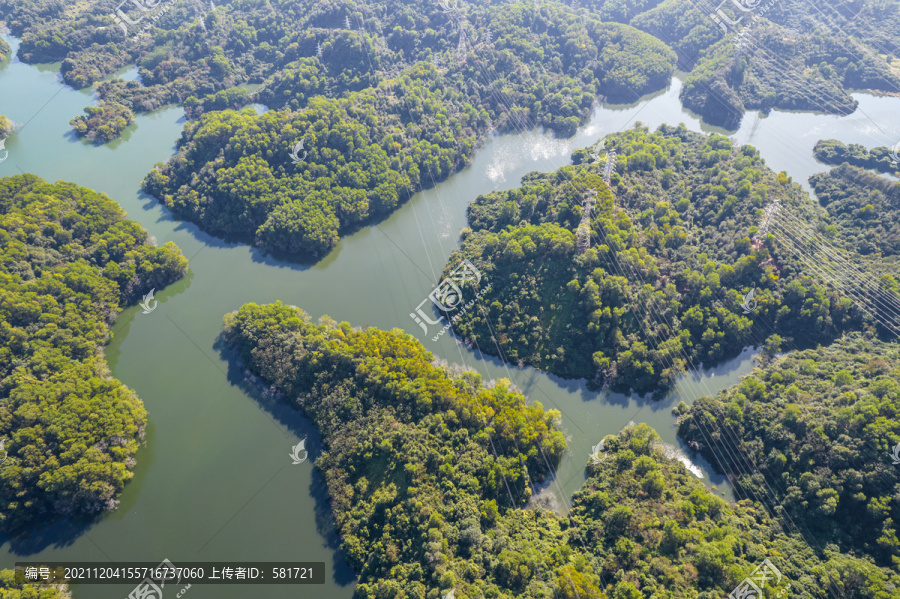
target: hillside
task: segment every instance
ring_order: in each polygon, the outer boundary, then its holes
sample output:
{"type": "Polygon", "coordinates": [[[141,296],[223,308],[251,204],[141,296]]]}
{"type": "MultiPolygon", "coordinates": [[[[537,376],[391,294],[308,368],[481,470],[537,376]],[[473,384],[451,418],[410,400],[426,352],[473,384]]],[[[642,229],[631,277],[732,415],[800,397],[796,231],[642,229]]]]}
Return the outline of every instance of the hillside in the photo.
{"type": "Polygon", "coordinates": [[[686,0],[589,2],[583,9],[556,3],[437,3],[423,7],[405,0],[328,5],[280,0],[263,3],[241,0],[220,6],[182,0],[126,15],[134,24],[112,19],[103,0],[89,0],[62,10],[51,0],[0,0],[0,16],[22,40],[18,57],[27,62],[60,61],[63,79],[75,88],[88,86],[129,64],[137,64],[141,82],[113,79],[97,86],[97,103],[70,120],[76,133],[100,144],[116,138],[143,112],[182,103],[189,118],[176,157],[149,174],[144,188],[177,214],[216,235],[237,237],[278,252],[319,258],[332,249],[340,236],[387,215],[419,189],[429,188],[470,163],[474,150],[492,130],[502,132],[542,126],[564,136],[572,135],[599,100],[625,104],[668,85],[677,64],[688,71],[681,101],[711,123],[736,128],[746,110],[799,109],[848,114],[856,108],[850,89],[900,92],[900,80],[886,61],[899,56],[887,33],[900,20],[895,5],[866,0],[851,12],[840,7],[801,14],[782,6],[757,16],[738,43],[735,30],[725,34],[713,18],[686,0]],[[261,102],[276,112],[270,115],[225,112],[261,102]],[[837,32],[842,26],[857,32],[850,44],[837,32]],[[859,31],[856,21],[865,19],[873,28],[859,31]],[[247,184],[234,184],[235,177],[248,178],[247,184]]]}
{"type": "Polygon", "coordinates": [[[900,512],[896,489],[900,481],[900,472],[892,462],[892,448],[900,443],[900,350],[896,344],[879,342],[857,334],[848,336],[831,346],[790,353],[748,376],[738,385],[712,398],[701,398],[689,408],[683,405],[678,434],[690,443],[700,447],[701,453],[735,482],[740,495],[759,498],[781,507],[789,518],[803,526],[815,546],[832,546],[870,558],[885,570],[895,571],[900,560],[900,545],[896,533],[900,512]]]}

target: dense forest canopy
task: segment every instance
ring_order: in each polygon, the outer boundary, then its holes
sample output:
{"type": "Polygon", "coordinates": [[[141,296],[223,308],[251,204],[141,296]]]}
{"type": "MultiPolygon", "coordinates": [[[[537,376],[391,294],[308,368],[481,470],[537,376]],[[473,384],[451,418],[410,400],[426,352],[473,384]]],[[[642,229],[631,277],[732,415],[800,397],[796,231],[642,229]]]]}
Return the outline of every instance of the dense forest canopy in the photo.
{"type": "Polygon", "coordinates": [[[20,584],[16,582],[15,570],[4,569],[0,571],[0,599],[71,599],[71,595],[66,584],[41,585],[32,582],[20,584]]]}
{"type": "MultiPolygon", "coordinates": [[[[177,156],[148,175],[144,188],[182,216],[198,222],[212,232],[247,235],[263,247],[293,253],[319,254],[331,250],[343,231],[391,211],[418,189],[432,186],[470,162],[475,147],[492,128],[508,129],[531,121],[572,132],[593,105],[597,92],[625,93],[634,79],[642,89],[655,89],[666,83],[674,64],[674,55],[652,37],[621,25],[589,23],[588,30],[562,20],[540,36],[529,34],[524,10],[499,16],[494,41],[478,51],[509,67],[502,98],[475,65],[447,70],[423,61],[375,87],[332,100],[319,96],[306,100],[303,110],[271,110],[259,116],[254,110],[209,112],[186,126],[177,156]],[[582,79],[578,82],[536,70],[539,62],[550,58],[582,79]],[[525,43],[529,36],[542,48],[531,55],[512,51],[516,43],[525,43]],[[585,51],[564,50],[577,42],[585,51]]],[[[289,78],[274,79],[260,92],[269,102],[300,103],[284,92],[317,85],[317,65],[307,62],[290,71],[289,78]]]]}
{"type": "Polygon", "coordinates": [[[683,405],[678,434],[697,447],[708,460],[735,480],[739,497],[767,498],[808,531],[810,542],[818,546],[839,547],[842,552],[855,553],[872,560],[886,572],[896,572],[900,557],[897,527],[900,522],[900,472],[891,460],[891,449],[900,442],[900,347],[895,343],[884,343],[855,334],[827,347],[795,352],[776,360],[714,398],[701,398],[689,408],[683,405]]]}
{"type": "Polygon", "coordinates": [[[68,183],[49,184],[31,174],[0,179],[0,435],[7,458],[0,465],[0,527],[8,531],[58,516],[90,514],[113,508],[125,483],[133,476],[134,457],[146,423],[146,411],[136,394],[110,375],[101,349],[110,337],[110,326],[122,308],[153,288],[161,288],[183,276],[188,262],[172,242],[158,248],[149,243],[147,231],[127,218],[119,205],[105,195],[68,183]]]}
{"type": "Polygon", "coordinates": [[[554,413],[526,400],[504,380],[486,386],[476,373],[440,364],[418,341],[399,331],[360,330],[324,317],[317,326],[299,309],[289,306],[248,304],[225,318],[224,334],[252,372],[275,384],[287,400],[301,408],[322,433],[323,450],[315,465],[325,474],[336,522],[349,563],[360,574],[356,597],[432,598],[453,591],[456,597],[531,597],[637,599],[641,597],[714,599],[726,595],[766,557],[775,561],[784,578],[772,592],[790,587],[795,596],[824,597],[831,580],[843,580],[844,589],[854,597],[888,599],[900,578],[858,558],[829,549],[817,555],[796,536],[787,534],[758,507],[746,501],[733,506],[716,497],[678,461],[668,457],[655,432],[645,425],[633,425],[606,440],[607,460],[586,466],[590,478],[573,499],[571,513],[563,517],[546,510],[521,508],[533,487],[554,467],[566,446],[554,413]]]}
{"type": "Polygon", "coordinates": [[[585,377],[599,384],[645,391],[669,385],[685,369],[718,362],[751,344],[759,345],[775,330],[801,347],[827,343],[845,331],[868,326],[859,308],[814,277],[771,235],[764,244],[751,243],[765,208],[775,202],[811,223],[828,224],[828,214],[783,174],[772,173],[752,146],[735,147],[724,136],[691,133],[684,127],[662,127],[652,134],[644,126],[606,137],[598,146],[573,153],[574,164],[549,174],[530,173],[519,188],[478,197],[470,206],[461,248],[449,259],[448,269],[466,257],[482,271],[491,288],[479,300],[481,308],[456,321],[454,332],[465,342],[512,363],[527,363],[566,377],[585,377]],[[750,315],[740,308],[744,297],[753,289],[759,308],[750,315]],[[613,149],[618,155],[608,188],[601,177],[613,149]],[[585,198],[592,193],[594,205],[585,218],[585,198]]]}
{"type": "Polygon", "coordinates": [[[830,171],[810,176],[810,182],[819,201],[827,210],[832,224],[826,231],[831,237],[838,237],[851,243],[860,254],[882,258],[890,261],[893,274],[898,276],[897,266],[900,262],[900,183],[876,175],[861,168],[844,163],[830,171]]]}
{"type": "Polygon", "coordinates": [[[128,125],[134,124],[134,113],[128,108],[120,104],[103,102],[98,106],[89,106],[84,108],[85,115],[76,117],[69,122],[79,135],[95,142],[102,143],[118,138],[128,125]]]}
{"type": "MultiPolygon", "coordinates": [[[[281,76],[297,59],[312,60],[319,72],[312,87],[305,86],[300,96],[316,93],[338,94],[374,86],[392,69],[402,69],[439,54],[444,65],[453,63],[459,35],[458,16],[464,16],[469,53],[484,40],[490,28],[496,41],[509,15],[524,16],[529,32],[558,36],[560,22],[586,24],[598,18],[648,32],[677,52],[679,64],[691,74],[681,96],[685,104],[715,123],[736,127],[746,109],[800,108],[842,113],[856,109],[848,89],[900,92],[900,81],[891,62],[900,58],[895,32],[900,28],[900,8],[897,3],[875,0],[817,5],[814,10],[801,0],[764,4],[742,14],[730,5],[698,5],[689,0],[585,0],[580,7],[553,2],[502,3],[498,1],[452,4],[446,12],[438,2],[424,4],[403,0],[369,1],[344,5],[291,0],[236,0],[218,8],[199,1],[175,0],[144,15],[133,9],[134,26],[112,19],[114,4],[108,0],[89,0],[64,9],[54,0],[1,0],[0,17],[7,19],[13,33],[22,37],[21,58],[29,62],[63,61],[61,71],[66,81],[76,87],[88,86],[131,62],[139,64],[146,89],[114,98],[133,110],[151,109],[166,103],[200,99],[243,83],[260,83],[267,78],[281,76]]],[[[535,49],[549,50],[543,42],[526,46],[520,32],[509,47],[530,66],[546,65],[550,73],[575,75],[567,63],[579,45],[570,44],[557,63],[552,54],[534,54],[535,49]]],[[[476,49],[483,66],[493,67],[500,78],[510,72],[509,66],[476,49]]],[[[642,89],[634,79],[627,90],[621,87],[602,94],[625,99],[642,89]]]]}
{"type": "Polygon", "coordinates": [[[752,109],[767,112],[774,108],[790,110],[813,110],[842,115],[853,113],[859,103],[849,94],[853,90],[864,89],[895,93],[900,91],[900,78],[891,64],[837,33],[825,35],[790,31],[770,21],[748,28],[739,39],[731,37],[725,38],[702,52],[698,64],[687,78],[681,94],[684,105],[705,117],[711,123],[737,129],[745,111],[752,109]]]}
{"type": "MultiPolygon", "coordinates": [[[[184,102],[190,113],[244,103],[254,98],[280,108],[288,100],[293,110],[305,106],[310,97],[322,94],[335,97],[374,87],[406,69],[431,61],[464,92],[468,103],[497,112],[498,99],[514,119],[518,112],[532,113],[539,123],[569,135],[599,95],[628,102],[665,85],[673,73],[674,54],[661,42],[630,27],[615,23],[601,24],[598,19],[554,3],[537,12],[526,5],[468,4],[445,11],[439,6],[395,1],[328,7],[299,5],[295,2],[266,2],[244,1],[213,9],[177,2],[160,13],[149,34],[127,36],[117,27],[110,27],[97,2],[88,2],[68,16],[85,29],[74,32],[68,23],[57,31],[60,15],[9,5],[12,29],[22,35],[21,57],[25,60],[64,60],[60,71],[67,82],[76,87],[88,86],[130,62],[138,63],[143,85],[114,79],[98,86],[98,101],[110,111],[114,104],[138,113],[173,102],[184,102]],[[239,86],[268,83],[274,87],[252,95],[239,86]],[[512,98],[505,100],[491,96],[499,89],[512,98]]],[[[110,113],[105,120],[113,123],[116,117],[110,113]]]]}

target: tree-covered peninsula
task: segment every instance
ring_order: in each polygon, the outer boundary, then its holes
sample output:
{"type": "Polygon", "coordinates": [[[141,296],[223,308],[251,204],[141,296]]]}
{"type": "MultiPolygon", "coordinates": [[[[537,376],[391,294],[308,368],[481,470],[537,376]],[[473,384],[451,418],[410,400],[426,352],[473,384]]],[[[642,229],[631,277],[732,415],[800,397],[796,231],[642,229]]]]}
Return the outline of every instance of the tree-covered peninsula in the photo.
{"type": "Polygon", "coordinates": [[[815,174],[809,178],[818,201],[828,210],[831,224],[823,231],[829,240],[839,238],[851,244],[859,254],[877,257],[891,266],[884,271],[892,274],[892,279],[896,280],[900,263],[900,183],[874,174],[862,168],[845,163],[825,173],[815,174]]]}
{"type": "MultiPolygon", "coordinates": [[[[780,507],[785,516],[802,528],[811,544],[859,555],[880,567],[885,576],[896,576],[900,555],[897,527],[900,522],[900,499],[897,495],[900,473],[896,464],[900,461],[900,347],[854,333],[827,347],[790,353],[757,370],[739,384],[713,398],[701,398],[689,408],[683,406],[678,433],[735,482],[738,496],[756,498],[780,507]]],[[[881,577],[858,573],[857,578],[868,579],[871,586],[881,577]]],[[[900,588],[883,588],[895,598],[900,588]]],[[[845,589],[845,596],[855,596],[845,589]]]]}
{"type": "Polygon", "coordinates": [[[895,148],[881,147],[875,147],[870,150],[859,144],[845,144],[839,140],[827,139],[817,141],[814,150],[816,159],[826,164],[835,165],[840,165],[846,162],[850,165],[861,168],[874,170],[878,172],[900,176],[900,140],[895,148]]]}
{"type": "Polygon", "coordinates": [[[680,372],[734,355],[750,343],[760,345],[775,329],[801,347],[829,342],[846,330],[866,326],[862,310],[815,279],[783,244],[791,240],[769,235],[758,244],[752,241],[765,209],[776,202],[806,222],[827,224],[827,214],[796,184],[767,168],[754,147],[734,147],[725,136],[693,134],[684,127],[663,127],[652,133],[642,126],[606,137],[598,146],[573,153],[574,164],[549,174],[529,173],[519,188],[481,196],[471,203],[460,249],[450,258],[446,271],[466,258],[480,270],[491,288],[479,298],[479,307],[453,323],[457,337],[511,363],[527,363],[564,377],[585,377],[595,383],[646,391],[668,386],[680,372]],[[616,164],[610,167],[610,188],[602,180],[609,159],[616,164]],[[753,291],[753,311],[741,308],[749,292],[753,291]]]}
{"type": "Polygon", "coordinates": [[[134,455],[143,436],[147,413],[136,394],[110,375],[102,350],[110,335],[110,327],[120,310],[154,288],[159,289],[183,276],[188,262],[172,242],[158,248],[149,241],[148,232],[127,217],[111,198],[71,183],[50,184],[31,174],[0,179],[0,441],[4,456],[0,465],[0,528],[15,532],[28,525],[57,517],[93,514],[116,507],[118,494],[132,475],[134,455]]]}
{"type": "Polygon", "coordinates": [[[4,140],[10,136],[15,129],[14,125],[10,119],[4,115],[0,114],[0,141],[4,140]]]}
{"type": "Polygon", "coordinates": [[[455,597],[603,599],[677,598],[712,599],[726,595],[765,558],[777,566],[783,577],[769,592],[787,589],[797,597],[825,597],[832,580],[839,579],[854,597],[888,599],[900,577],[832,548],[815,554],[798,535],[790,534],[768,516],[765,507],[746,501],[731,505],[716,497],[678,461],[667,457],[656,433],[645,425],[633,425],[606,440],[604,460],[586,465],[590,477],[573,499],[569,515],[522,507],[524,502],[556,466],[565,446],[555,413],[530,403],[504,380],[486,386],[475,372],[440,364],[420,343],[401,331],[360,330],[324,317],[317,326],[296,306],[248,304],[225,317],[224,336],[239,352],[247,368],[276,386],[288,401],[302,409],[322,433],[323,448],[315,466],[324,473],[343,552],[359,577],[356,598],[433,598],[454,592],[455,597]]]}

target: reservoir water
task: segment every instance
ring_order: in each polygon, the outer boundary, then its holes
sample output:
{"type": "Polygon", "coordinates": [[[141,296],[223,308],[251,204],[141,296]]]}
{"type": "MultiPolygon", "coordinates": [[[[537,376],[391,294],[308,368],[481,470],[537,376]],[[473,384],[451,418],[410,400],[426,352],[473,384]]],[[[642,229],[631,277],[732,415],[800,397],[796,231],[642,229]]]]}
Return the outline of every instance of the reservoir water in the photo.
{"type": "MultiPolygon", "coordinates": [[[[23,539],[1,539],[0,567],[10,567],[18,560],[119,562],[126,561],[325,561],[329,571],[324,587],[262,586],[251,590],[260,599],[296,597],[350,598],[354,577],[340,558],[321,477],[312,469],[320,441],[308,422],[288,407],[265,398],[217,343],[223,315],[248,302],[283,302],[301,307],[315,319],[324,314],[355,325],[405,329],[441,358],[476,368],[488,380],[508,376],[531,400],[559,410],[570,448],[549,490],[563,512],[573,491],[582,484],[591,446],[632,421],[650,423],[668,443],[678,446],[671,407],[730,386],[753,368],[753,349],[718,367],[690,373],[663,399],[588,391],[581,381],[563,380],[529,368],[519,369],[479,356],[447,335],[433,343],[408,316],[435,285],[465,223],[465,208],[477,195],[516,186],[525,172],[553,170],[568,163],[572,151],[640,121],[651,127],[682,122],[696,131],[718,131],[758,147],[768,163],[806,185],[807,176],[826,169],[812,158],[812,147],[818,139],[832,137],[869,146],[892,145],[900,138],[900,99],[857,95],[861,109],[846,117],[776,111],[765,117],[749,112],[738,132],[725,132],[705,125],[678,102],[682,74],[675,76],[668,88],[630,105],[601,105],[573,139],[560,140],[536,131],[493,137],[478,151],[471,166],[431,189],[418,194],[387,219],[344,238],[330,255],[315,264],[301,264],[266,255],[258,249],[213,237],[182,221],[140,190],[140,182],[153,165],[171,156],[184,124],[183,111],[176,107],[141,116],[123,139],[101,147],[78,140],[67,123],[92,101],[91,90],[77,91],[60,84],[57,65],[28,66],[13,58],[0,65],[0,111],[21,127],[6,143],[10,157],[0,165],[0,177],[31,172],[49,181],[66,180],[109,194],[161,244],[173,240],[190,260],[190,273],[181,281],[155,294],[160,305],[148,315],[133,307],[121,313],[106,352],[113,375],[135,390],[149,409],[147,444],[138,454],[134,478],[125,488],[119,509],[87,527],[58,522],[23,539]],[[292,446],[307,433],[311,460],[293,466],[288,455],[292,446]]],[[[186,592],[190,599],[243,599],[249,586],[194,586],[186,592]]],[[[131,586],[75,586],[75,599],[121,599],[131,586]]],[[[727,485],[698,458],[699,471],[719,492],[730,498],[727,485]]],[[[16,51],[18,40],[4,37],[16,51]]]]}

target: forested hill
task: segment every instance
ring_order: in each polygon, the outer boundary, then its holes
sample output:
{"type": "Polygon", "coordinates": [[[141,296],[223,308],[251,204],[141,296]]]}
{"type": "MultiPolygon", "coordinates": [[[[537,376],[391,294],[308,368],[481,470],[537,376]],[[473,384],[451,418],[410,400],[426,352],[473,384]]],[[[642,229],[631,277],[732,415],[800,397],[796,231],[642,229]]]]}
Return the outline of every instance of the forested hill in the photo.
{"type": "MultiPolygon", "coordinates": [[[[886,572],[896,572],[900,557],[897,529],[900,522],[900,499],[897,495],[900,473],[891,452],[900,442],[900,350],[896,344],[883,343],[855,334],[827,347],[792,353],[761,369],[713,399],[703,398],[693,404],[680,419],[679,434],[692,444],[699,444],[702,454],[736,482],[739,496],[762,497],[784,509],[786,516],[803,527],[813,545],[835,547],[871,558],[886,572]]],[[[896,597],[900,586],[894,586],[886,596],[896,597]]]]}
{"type": "Polygon", "coordinates": [[[126,217],[120,206],[106,196],[69,183],[49,184],[31,174],[0,179],[0,437],[5,458],[0,465],[0,528],[15,531],[37,521],[44,524],[55,517],[91,514],[114,508],[124,484],[132,477],[133,460],[146,424],[146,412],[139,398],[110,374],[101,349],[110,337],[110,326],[123,306],[182,277],[188,262],[172,242],[158,248],[148,242],[148,232],[126,217]]]}
{"type": "Polygon", "coordinates": [[[300,407],[322,433],[322,453],[315,463],[325,476],[343,552],[360,578],[355,596],[362,599],[439,597],[453,591],[456,598],[554,597],[568,599],[723,598],[764,559],[770,559],[783,577],[769,592],[787,589],[796,597],[828,597],[831,581],[839,579],[850,597],[886,599],[899,577],[880,571],[866,561],[828,550],[818,557],[799,537],[785,534],[761,507],[744,502],[733,506],[716,497],[678,461],[666,457],[655,432],[645,425],[629,426],[617,436],[607,437],[603,461],[587,465],[589,477],[566,518],[542,509],[522,509],[522,503],[558,460],[565,447],[555,413],[530,404],[504,380],[485,386],[477,373],[440,365],[420,343],[401,331],[359,330],[324,317],[316,326],[296,307],[248,304],[225,318],[224,335],[239,351],[250,370],[276,385],[288,401],[300,407]]]}
{"type": "Polygon", "coordinates": [[[776,201],[806,222],[819,223],[827,214],[782,173],[772,173],[752,146],[734,147],[724,136],[690,133],[683,125],[650,132],[643,127],[608,136],[598,146],[573,153],[574,164],[549,174],[529,173],[520,188],[480,196],[469,208],[461,248],[448,260],[448,270],[466,257],[480,269],[490,289],[479,299],[482,309],[471,311],[454,323],[454,332],[466,342],[512,363],[527,363],[565,377],[585,377],[594,382],[643,391],[668,386],[683,369],[712,364],[736,353],[752,342],[758,345],[775,330],[802,347],[828,342],[846,330],[863,326],[860,309],[804,274],[803,266],[770,235],[763,246],[750,243],[765,208],[776,201]],[[609,189],[600,178],[612,149],[619,153],[609,189]],[[741,308],[745,296],[754,290],[757,307],[751,314],[741,308]],[[592,192],[594,204],[588,219],[584,219],[584,200],[592,192]]]}
{"type": "MultiPolygon", "coordinates": [[[[479,42],[478,58],[448,69],[423,61],[375,87],[340,99],[312,98],[301,111],[273,110],[258,117],[252,110],[207,113],[187,125],[175,157],[149,174],[144,188],[181,216],[197,222],[210,232],[248,235],[261,247],[288,252],[319,255],[330,250],[343,232],[371,218],[387,215],[417,190],[434,185],[470,162],[474,149],[493,127],[506,130],[538,123],[571,133],[588,113],[599,93],[628,96],[635,87],[639,94],[665,85],[674,67],[674,54],[654,38],[621,24],[569,23],[562,12],[538,34],[530,31],[532,17],[521,10],[510,9],[499,17],[492,42],[479,42]],[[545,71],[543,63],[557,66],[545,71]]],[[[316,65],[308,64],[272,81],[261,95],[277,103],[300,104],[296,90],[317,85],[316,65]]]]}

